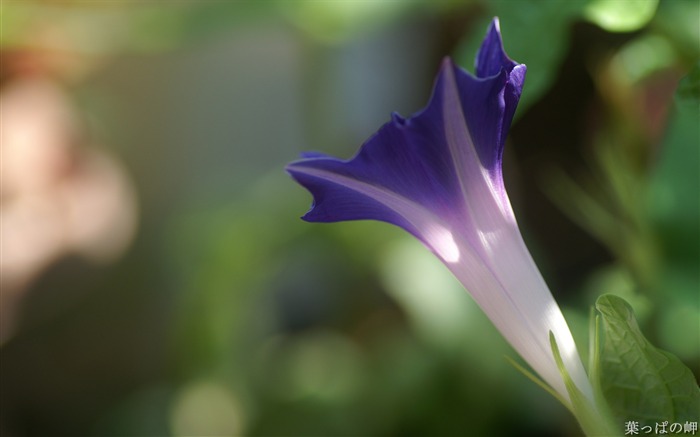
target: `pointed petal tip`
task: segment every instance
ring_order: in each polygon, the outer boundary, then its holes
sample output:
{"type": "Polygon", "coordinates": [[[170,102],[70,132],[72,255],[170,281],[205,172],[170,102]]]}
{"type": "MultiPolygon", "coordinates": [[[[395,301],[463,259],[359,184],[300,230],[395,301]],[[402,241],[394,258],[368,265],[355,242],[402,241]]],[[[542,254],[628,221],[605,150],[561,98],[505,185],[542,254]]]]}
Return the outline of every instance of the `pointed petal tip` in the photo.
{"type": "Polygon", "coordinates": [[[300,158],[285,165],[284,170],[288,175],[295,179],[295,174],[299,171],[298,169],[299,163],[303,161],[303,158],[300,158]]]}
{"type": "Polygon", "coordinates": [[[476,77],[483,78],[498,74],[503,68],[509,72],[519,64],[511,59],[506,53],[504,47],[500,27],[500,20],[496,16],[492,20],[481,46],[477,54],[475,65],[476,77]]]}
{"type": "Polygon", "coordinates": [[[298,183],[308,189],[304,183],[305,175],[305,166],[303,165],[308,159],[300,159],[290,163],[286,165],[284,169],[287,174],[298,183]]]}
{"type": "Polygon", "coordinates": [[[500,35],[500,22],[499,17],[495,16],[494,16],[491,21],[488,31],[488,33],[494,32],[494,31],[500,35]]]}
{"type": "Polygon", "coordinates": [[[449,70],[458,71],[463,71],[468,74],[469,74],[460,67],[451,57],[447,56],[445,56],[442,60],[440,67],[439,73],[438,74],[440,75],[449,70]]]}
{"type": "Polygon", "coordinates": [[[391,115],[391,119],[394,124],[400,127],[401,127],[406,125],[407,119],[401,116],[401,115],[396,112],[392,112],[391,115]]]}
{"type": "Polygon", "coordinates": [[[292,163],[288,163],[288,164],[284,166],[284,170],[289,176],[293,176],[292,173],[293,169],[292,171],[293,161],[292,163]]]}
{"type": "Polygon", "coordinates": [[[502,36],[500,26],[500,21],[498,17],[493,17],[490,23],[488,28],[483,42],[482,47],[488,43],[499,43],[501,50],[503,47],[502,36]]]}
{"type": "Polygon", "coordinates": [[[316,209],[317,202],[316,197],[312,192],[313,198],[308,210],[299,218],[303,221],[309,223],[322,223],[330,221],[328,220],[324,220],[323,216],[319,216],[318,210],[317,212],[316,209]]]}
{"type": "Polygon", "coordinates": [[[299,160],[285,165],[285,170],[288,175],[307,190],[312,196],[311,205],[304,215],[300,216],[300,219],[307,222],[318,222],[312,217],[317,201],[317,192],[306,178],[303,170],[299,168],[299,163],[303,160],[299,160]]]}
{"type": "Polygon", "coordinates": [[[303,173],[305,168],[307,167],[306,163],[317,160],[333,160],[338,159],[328,155],[320,152],[312,151],[304,151],[299,154],[299,158],[285,165],[284,169],[286,173],[290,175],[294,179],[298,181],[297,175],[303,173]]]}

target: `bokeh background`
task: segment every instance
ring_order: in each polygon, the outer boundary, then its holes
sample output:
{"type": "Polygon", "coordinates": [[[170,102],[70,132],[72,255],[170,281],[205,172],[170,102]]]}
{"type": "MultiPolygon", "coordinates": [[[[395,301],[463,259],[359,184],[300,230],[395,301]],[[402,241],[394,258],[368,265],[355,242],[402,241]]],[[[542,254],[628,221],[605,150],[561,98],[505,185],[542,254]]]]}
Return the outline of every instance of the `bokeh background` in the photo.
{"type": "Polygon", "coordinates": [[[4,436],[96,435],[103,436],[399,436],[579,435],[578,427],[566,410],[514,369],[503,356],[517,357],[446,269],[412,238],[384,223],[307,224],[299,220],[311,197],[283,173],[284,164],[308,149],[348,157],[395,111],[407,117],[425,105],[441,58],[449,55],[468,70],[491,18],[499,15],[507,53],[528,66],[528,78],[505,152],[505,181],[526,241],[567,318],[586,358],[589,309],[599,294],[613,292],[632,302],[646,336],[700,374],[700,139],[698,109],[700,102],[700,5],[696,0],[455,1],[273,1],[4,0],[0,7],[2,31],[0,90],[2,121],[0,376],[0,433],[4,436]]]}

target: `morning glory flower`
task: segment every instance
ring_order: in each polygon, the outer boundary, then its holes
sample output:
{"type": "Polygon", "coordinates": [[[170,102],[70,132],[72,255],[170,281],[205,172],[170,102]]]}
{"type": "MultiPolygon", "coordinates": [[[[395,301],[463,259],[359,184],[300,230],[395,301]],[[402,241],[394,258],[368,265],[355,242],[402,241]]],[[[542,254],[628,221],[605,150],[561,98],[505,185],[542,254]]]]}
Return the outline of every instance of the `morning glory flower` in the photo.
{"type": "Polygon", "coordinates": [[[504,51],[498,21],[494,19],[476,57],[475,76],[463,70],[448,59],[443,60],[428,105],[412,117],[404,118],[396,114],[365,142],[353,158],[344,160],[317,153],[304,154],[303,159],[290,163],[285,170],[314,196],[312,207],[302,218],[311,222],[331,222],[366,219],[380,220],[400,227],[416,237],[443,262],[464,286],[505,338],[541,378],[565,400],[570,399],[553,355],[549,335],[553,334],[566,369],[576,386],[589,400],[593,400],[592,390],[565,319],[537,268],[522,239],[504,184],[502,174],[502,156],[506,136],[522,90],[527,67],[510,59],[504,51]]]}

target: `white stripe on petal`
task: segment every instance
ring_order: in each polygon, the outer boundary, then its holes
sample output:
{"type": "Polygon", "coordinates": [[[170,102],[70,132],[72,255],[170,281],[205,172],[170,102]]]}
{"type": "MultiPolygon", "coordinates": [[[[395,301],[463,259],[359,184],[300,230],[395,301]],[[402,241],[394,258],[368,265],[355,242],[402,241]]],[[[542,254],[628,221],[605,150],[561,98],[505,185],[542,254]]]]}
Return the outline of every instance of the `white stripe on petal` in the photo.
{"type": "Polygon", "coordinates": [[[460,249],[456,243],[453,234],[446,228],[437,224],[431,224],[433,225],[428,225],[423,235],[428,246],[432,248],[443,260],[447,264],[457,263],[460,259],[460,249]]]}
{"type": "MultiPolygon", "coordinates": [[[[430,250],[438,256],[465,287],[500,332],[540,377],[565,399],[569,397],[551,351],[549,332],[553,333],[567,370],[580,390],[593,401],[592,390],[566,322],[524,243],[501,178],[499,161],[497,170],[486,168],[481,160],[464,113],[465,100],[473,96],[460,94],[454,65],[443,65],[442,82],[438,89],[441,108],[431,108],[427,121],[432,124],[437,119],[443,124],[420,128],[433,135],[436,129],[442,129],[449,153],[452,169],[438,168],[437,172],[454,170],[459,183],[458,199],[449,211],[435,210],[383,186],[340,174],[302,161],[292,164],[293,171],[350,189],[380,204],[400,216],[403,221],[400,225],[420,239],[430,250]]],[[[410,177],[421,177],[420,170],[411,169],[410,177]]],[[[479,94],[473,87],[466,86],[463,92],[479,94]]],[[[469,102],[468,111],[474,111],[474,102],[469,102]]],[[[502,94],[497,93],[488,98],[502,98],[502,94]]],[[[481,126],[471,125],[476,133],[481,126]]],[[[355,165],[362,166],[371,164],[362,162],[355,165]]],[[[482,84],[489,87],[496,82],[482,84]]],[[[499,126],[486,126],[488,130],[499,126]]]]}
{"type": "Polygon", "coordinates": [[[476,270],[475,274],[483,276],[490,276],[488,269],[481,258],[474,253],[469,245],[458,244],[453,230],[440,218],[419,204],[397,193],[380,186],[370,184],[359,180],[321,169],[296,165],[294,170],[312,176],[346,187],[364,195],[384,205],[404,218],[414,229],[418,238],[446,264],[453,264],[458,262],[469,265],[471,270],[476,270]]]}
{"type": "Polygon", "coordinates": [[[551,351],[549,336],[550,331],[555,335],[566,368],[581,391],[592,399],[592,391],[565,319],[524,244],[507,196],[481,163],[462,109],[462,104],[453,69],[449,67],[444,77],[442,109],[445,135],[464,200],[463,212],[465,216],[462,224],[453,224],[453,233],[457,234],[461,253],[469,252],[471,256],[460,259],[458,263],[446,263],[507,340],[541,377],[566,399],[569,397],[551,351]],[[473,264],[474,257],[479,259],[477,270],[473,264]]]}
{"type": "Polygon", "coordinates": [[[487,226],[491,227],[504,221],[514,224],[514,218],[510,204],[506,198],[500,196],[488,170],[482,165],[475,146],[472,135],[467,124],[453,68],[446,68],[445,79],[445,85],[442,89],[443,114],[444,132],[465,203],[472,203],[478,199],[481,208],[469,213],[475,219],[483,219],[476,226],[482,228],[487,226]],[[487,214],[479,214],[480,210],[487,214]]]}

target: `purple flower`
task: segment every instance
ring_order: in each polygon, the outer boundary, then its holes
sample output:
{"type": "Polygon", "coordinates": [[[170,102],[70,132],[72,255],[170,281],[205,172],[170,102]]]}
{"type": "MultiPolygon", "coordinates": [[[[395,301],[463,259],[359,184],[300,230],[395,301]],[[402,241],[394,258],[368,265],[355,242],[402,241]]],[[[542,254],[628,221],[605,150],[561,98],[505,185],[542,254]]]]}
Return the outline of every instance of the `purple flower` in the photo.
{"type": "Polygon", "coordinates": [[[396,114],[365,142],[355,157],[345,160],[314,153],[288,165],[286,169],[293,178],[313,194],[313,205],[302,219],[312,222],[333,222],[349,220],[372,219],[391,223],[404,229],[416,237],[444,263],[461,282],[503,335],[536,372],[566,401],[569,397],[551,350],[549,332],[553,333],[567,370],[580,390],[591,400],[592,391],[569,329],[557,305],[524,244],[504,186],[502,174],[502,155],[506,136],[522,91],[526,67],[509,59],[503,49],[498,20],[494,18],[476,58],[476,77],[456,66],[449,58],[443,61],[429,103],[422,111],[407,119],[396,114]]]}

